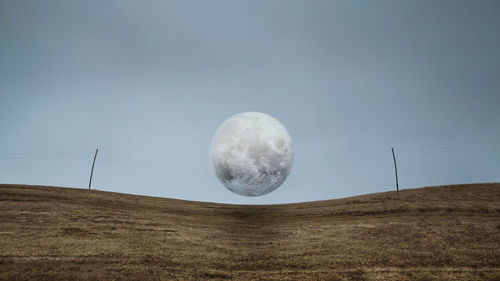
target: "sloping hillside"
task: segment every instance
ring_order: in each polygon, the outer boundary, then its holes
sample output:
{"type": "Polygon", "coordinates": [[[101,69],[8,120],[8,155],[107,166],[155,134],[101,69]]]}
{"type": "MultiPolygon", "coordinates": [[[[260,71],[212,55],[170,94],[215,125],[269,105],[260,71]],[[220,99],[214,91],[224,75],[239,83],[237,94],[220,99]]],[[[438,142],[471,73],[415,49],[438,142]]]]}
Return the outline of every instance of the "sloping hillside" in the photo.
{"type": "Polygon", "coordinates": [[[13,185],[0,185],[0,280],[161,280],[170,279],[309,280],[500,280],[500,184],[476,184],[421,188],[402,191],[399,197],[394,193],[380,193],[343,199],[284,205],[230,205],[184,201],[69,188],[13,185]]]}

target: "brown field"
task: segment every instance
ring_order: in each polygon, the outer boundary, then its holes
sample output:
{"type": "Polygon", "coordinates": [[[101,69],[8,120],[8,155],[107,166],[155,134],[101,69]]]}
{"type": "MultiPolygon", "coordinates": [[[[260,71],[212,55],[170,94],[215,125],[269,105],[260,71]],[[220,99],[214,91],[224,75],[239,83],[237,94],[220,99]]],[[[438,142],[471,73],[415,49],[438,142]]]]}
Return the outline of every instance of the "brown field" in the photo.
{"type": "Polygon", "coordinates": [[[197,280],[220,279],[255,280],[500,280],[500,184],[473,184],[402,190],[400,197],[391,192],[340,199],[296,204],[274,205],[234,205],[194,202],[70,188],[12,185],[0,185],[0,280],[197,280]]]}

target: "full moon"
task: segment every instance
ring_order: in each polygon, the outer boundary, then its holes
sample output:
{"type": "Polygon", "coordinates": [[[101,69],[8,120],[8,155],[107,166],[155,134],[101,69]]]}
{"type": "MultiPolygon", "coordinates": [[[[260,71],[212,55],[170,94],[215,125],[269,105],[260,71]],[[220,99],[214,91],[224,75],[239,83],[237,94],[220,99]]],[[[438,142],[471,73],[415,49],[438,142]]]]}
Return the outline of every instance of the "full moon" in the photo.
{"type": "Polygon", "coordinates": [[[293,162],[293,145],[291,137],[285,127],[276,119],[266,114],[258,112],[245,112],[234,115],[222,123],[216,131],[212,139],[210,150],[210,158],[218,178],[225,187],[234,193],[245,196],[261,196],[276,190],[286,179],[291,170],[293,162]]]}

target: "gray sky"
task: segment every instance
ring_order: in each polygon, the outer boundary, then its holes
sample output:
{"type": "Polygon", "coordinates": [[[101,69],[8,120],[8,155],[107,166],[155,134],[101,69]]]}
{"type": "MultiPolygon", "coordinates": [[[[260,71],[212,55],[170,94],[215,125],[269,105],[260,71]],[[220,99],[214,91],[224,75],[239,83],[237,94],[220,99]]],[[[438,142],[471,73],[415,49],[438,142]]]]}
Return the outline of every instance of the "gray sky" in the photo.
{"type": "Polygon", "coordinates": [[[321,200],[394,189],[394,174],[390,147],[395,146],[400,173],[400,185],[404,188],[472,182],[500,181],[500,5],[498,1],[228,1],[0,1],[0,182],[86,187],[95,147],[103,151],[97,159],[93,185],[101,190],[205,201],[256,204],[321,200]],[[208,159],[209,144],[214,131],[227,118],[242,111],[261,111],[282,121],[294,140],[295,162],[288,180],[277,190],[263,197],[247,198],[229,192],[217,180],[208,159]]]}

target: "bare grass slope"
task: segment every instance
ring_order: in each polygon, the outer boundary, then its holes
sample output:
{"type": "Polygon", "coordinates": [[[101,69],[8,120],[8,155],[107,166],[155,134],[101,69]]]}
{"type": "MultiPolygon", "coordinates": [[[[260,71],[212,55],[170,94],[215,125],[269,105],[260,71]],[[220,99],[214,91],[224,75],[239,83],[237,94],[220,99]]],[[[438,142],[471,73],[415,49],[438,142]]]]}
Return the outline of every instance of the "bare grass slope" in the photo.
{"type": "Polygon", "coordinates": [[[283,205],[233,205],[185,201],[70,188],[11,185],[0,185],[0,280],[201,280],[214,279],[259,280],[500,280],[500,184],[470,184],[402,190],[399,197],[393,192],[373,194],[342,199],[283,205]]]}

